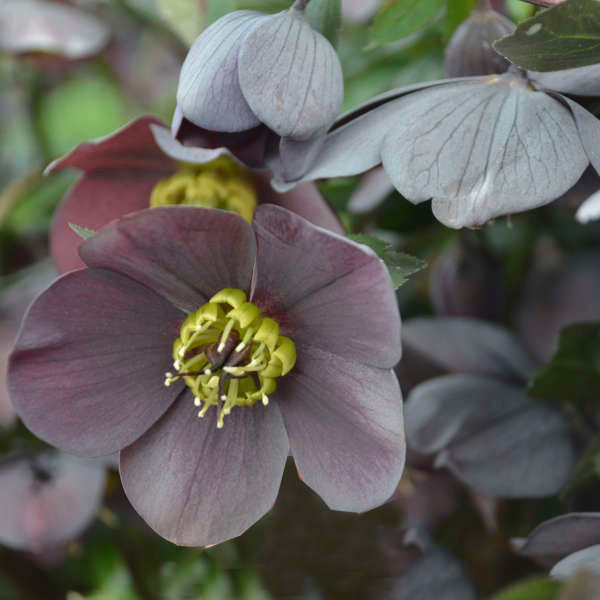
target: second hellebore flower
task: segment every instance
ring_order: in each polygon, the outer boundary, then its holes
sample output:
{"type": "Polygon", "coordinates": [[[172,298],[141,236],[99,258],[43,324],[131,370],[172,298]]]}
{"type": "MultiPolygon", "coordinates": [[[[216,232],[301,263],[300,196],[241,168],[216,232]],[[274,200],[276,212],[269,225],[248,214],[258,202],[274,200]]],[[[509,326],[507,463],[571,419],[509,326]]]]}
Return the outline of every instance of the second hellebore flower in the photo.
{"type": "Polygon", "coordinates": [[[284,194],[276,193],[268,183],[267,179],[244,169],[223,153],[223,148],[214,149],[185,147],[173,139],[168,129],[156,118],[147,116],[137,119],[111,135],[100,140],[81,144],[68,154],[52,163],[46,171],[53,172],[73,168],[83,171],[83,175],[73,186],[54,216],[50,240],[52,257],[59,271],[64,272],[84,266],[76,250],[82,239],[69,227],[69,223],[95,230],[126,214],[152,206],[186,204],[234,210],[250,221],[258,203],[276,203],[301,215],[313,223],[339,233],[343,232],[341,225],[313,183],[304,184],[284,194]]]}
{"type": "Polygon", "coordinates": [[[236,213],[192,207],[160,207],[135,213],[109,225],[81,244],[80,253],[89,268],[67,273],[37,298],[28,312],[9,366],[9,392],[25,424],[44,440],[73,453],[96,456],[120,451],[120,469],[124,490],[138,512],[161,535],[181,545],[211,545],[241,534],[273,505],[289,451],[302,478],[333,509],[362,512],[385,502],[395,490],[403,469],[405,451],[400,390],[392,368],[400,358],[400,321],[394,292],[386,268],[371,250],[317,227],[281,207],[266,205],[258,207],[251,226],[236,213]]]}
{"type": "Polygon", "coordinates": [[[340,61],[329,41],[307,23],[303,13],[307,1],[297,0],[290,9],[274,15],[245,10],[228,13],[204,31],[193,44],[182,67],[177,94],[178,109],[173,124],[173,134],[182,141],[191,136],[201,139],[203,147],[212,144],[229,146],[234,153],[252,167],[266,166],[288,177],[296,177],[306,170],[314,153],[306,153],[306,144],[315,138],[321,139],[337,116],[343,102],[343,77],[340,61]],[[253,163],[248,163],[243,155],[251,147],[253,163]]]}

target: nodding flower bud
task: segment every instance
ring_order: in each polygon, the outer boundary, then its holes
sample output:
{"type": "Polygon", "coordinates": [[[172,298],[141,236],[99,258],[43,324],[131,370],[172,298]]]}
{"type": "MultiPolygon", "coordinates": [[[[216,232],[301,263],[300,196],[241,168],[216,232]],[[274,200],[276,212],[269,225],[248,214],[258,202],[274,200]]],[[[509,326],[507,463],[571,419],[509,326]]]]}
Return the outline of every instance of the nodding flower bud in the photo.
{"type": "Polygon", "coordinates": [[[504,73],[511,63],[495,51],[492,46],[493,42],[513,32],[515,28],[514,23],[499,13],[487,7],[486,3],[482,3],[467,20],[462,23],[454,33],[446,49],[445,58],[445,72],[447,77],[455,77],[472,76],[504,73]]]}
{"type": "MultiPolygon", "coordinates": [[[[288,10],[272,15],[246,10],[232,12],[219,19],[199,36],[191,48],[182,66],[177,94],[178,112],[173,127],[181,129],[181,118],[205,131],[221,134],[244,134],[245,144],[251,135],[262,142],[256,144],[256,152],[264,154],[280,141],[289,144],[303,142],[324,135],[337,116],[343,100],[343,77],[340,62],[332,45],[305,21],[302,3],[294,5],[288,10]]],[[[229,135],[227,146],[234,148],[240,142],[235,135],[229,135]]]]}

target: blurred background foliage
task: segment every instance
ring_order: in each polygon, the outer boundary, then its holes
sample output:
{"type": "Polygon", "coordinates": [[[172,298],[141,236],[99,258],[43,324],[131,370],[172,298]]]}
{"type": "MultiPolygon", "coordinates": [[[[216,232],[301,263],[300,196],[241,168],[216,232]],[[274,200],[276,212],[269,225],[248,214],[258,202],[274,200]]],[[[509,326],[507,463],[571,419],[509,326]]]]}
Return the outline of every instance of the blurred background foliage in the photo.
{"type": "MultiPolygon", "coordinates": [[[[491,500],[448,478],[438,481],[429,467],[409,467],[394,502],[362,516],[333,513],[291,473],[286,473],[278,502],[271,513],[239,539],[210,549],[180,549],[151,532],[129,507],[112,466],[97,516],[87,531],[65,545],[37,552],[0,546],[0,600],[186,600],[296,598],[378,598],[378,586],[402,575],[423,551],[425,543],[405,543],[406,523],[415,505],[434,514],[431,530],[433,541],[459,558],[481,597],[496,600],[549,600],[557,597],[559,584],[549,580],[535,564],[512,553],[509,538],[526,535],[541,521],[571,509],[597,509],[600,489],[600,436],[596,413],[600,348],[598,327],[565,330],[556,356],[532,379],[530,395],[559,404],[580,431],[581,461],[571,484],[562,495],[544,500],[491,500]],[[573,373],[586,369],[586,384],[573,387],[573,373]],[[434,487],[419,491],[423,482],[434,487]]],[[[79,143],[106,135],[138,116],[151,113],[169,123],[174,108],[178,71],[190,43],[205,27],[231,10],[250,9],[272,12],[288,8],[288,0],[74,0],[63,4],[84,10],[110,32],[106,43],[90,55],[74,59],[34,48],[15,52],[8,40],[0,40],[0,156],[0,316],[3,320],[2,361],[8,353],[24,306],[48,279],[47,240],[53,211],[77,176],[69,173],[43,177],[44,167],[79,143]]],[[[403,320],[418,315],[465,314],[500,322],[513,329],[540,331],[549,325],[530,297],[548,301],[547,289],[585,253],[600,268],[600,228],[576,224],[572,212],[586,195],[577,188],[563,198],[540,209],[497,221],[479,230],[449,231],[433,218],[428,205],[413,206],[393,191],[377,209],[359,215],[348,210],[348,201],[358,185],[358,177],[323,182],[320,187],[351,233],[378,237],[429,264],[398,291],[403,320]]],[[[443,78],[444,50],[454,29],[470,15],[475,0],[390,0],[373,3],[372,17],[342,3],[342,13],[332,0],[312,0],[344,16],[343,25],[321,17],[329,39],[336,40],[345,75],[345,110],[385,90],[419,81],[443,78]]],[[[0,448],[4,456],[45,447],[19,424],[0,427],[0,448]]],[[[554,303],[565,307],[575,295],[598,305],[598,295],[587,296],[591,276],[568,283],[554,303]]],[[[534,13],[534,6],[517,0],[505,4],[505,13],[517,23],[534,13]]],[[[559,325],[577,321],[577,307],[559,325]]],[[[584,598],[564,589],[562,598],[584,598]]]]}

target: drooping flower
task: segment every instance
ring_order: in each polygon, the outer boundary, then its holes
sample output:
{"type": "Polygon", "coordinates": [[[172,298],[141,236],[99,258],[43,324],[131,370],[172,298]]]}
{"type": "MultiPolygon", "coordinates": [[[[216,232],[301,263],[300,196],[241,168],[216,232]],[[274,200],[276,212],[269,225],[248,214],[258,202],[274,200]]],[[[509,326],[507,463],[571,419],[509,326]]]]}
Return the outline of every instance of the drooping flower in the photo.
{"type": "MultiPolygon", "coordinates": [[[[370,169],[381,163],[398,191],[414,204],[432,199],[432,210],[437,219],[449,227],[480,226],[495,217],[534,208],[552,202],[575,184],[589,163],[600,172],[600,120],[561,91],[564,87],[554,78],[555,87],[550,88],[543,82],[549,79],[511,69],[505,74],[480,77],[451,79],[419,84],[387,92],[341,116],[320,145],[312,166],[301,178],[276,182],[278,189],[288,189],[297,182],[320,178],[355,175],[370,169]]],[[[598,93],[594,86],[579,85],[567,75],[568,93],[589,94],[598,93]]]]}
{"type": "Polygon", "coordinates": [[[25,550],[38,554],[61,551],[62,547],[82,532],[90,523],[98,510],[103,494],[106,469],[100,461],[86,460],[54,451],[45,451],[24,455],[7,455],[0,460],[0,543],[14,549],[25,550]]]}
{"type": "Polygon", "coordinates": [[[305,184],[285,194],[276,193],[264,178],[249,173],[224,156],[225,149],[188,148],[173,139],[167,128],[158,120],[152,117],[141,117],[110,136],[97,141],[81,144],[70,153],[49,166],[46,172],[55,172],[69,168],[80,169],[84,174],[71,189],[55,214],[51,234],[51,253],[59,271],[64,272],[84,266],[76,251],[81,239],[70,227],[69,223],[94,230],[123,215],[152,206],[183,203],[234,210],[250,219],[258,203],[276,203],[298,213],[314,223],[339,233],[343,231],[339,222],[313,184],[305,184]]]}
{"type": "Polygon", "coordinates": [[[471,16],[462,23],[455,31],[445,51],[444,73],[448,78],[481,75],[486,75],[505,72],[510,65],[509,61],[494,50],[492,46],[493,42],[515,31],[515,24],[503,15],[492,9],[489,0],[480,0],[471,16]]]}
{"type": "Polygon", "coordinates": [[[182,66],[177,94],[178,109],[173,122],[173,135],[183,141],[191,136],[203,140],[201,146],[227,146],[243,161],[248,147],[253,149],[251,167],[268,165],[271,170],[292,178],[299,176],[309,167],[315,151],[307,152],[307,143],[314,139],[321,139],[338,115],[343,99],[343,77],[340,63],[331,43],[304,20],[305,1],[296,1],[290,9],[273,15],[252,11],[235,11],[224,16],[204,31],[193,44],[182,66]]]}
{"type": "Polygon", "coordinates": [[[270,508],[275,499],[286,459],[290,450],[302,479],[334,509],[361,512],[387,501],[398,484],[404,461],[401,393],[392,368],[400,357],[400,323],[395,296],[386,268],[371,250],[318,227],[279,206],[259,205],[251,225],[233,212],[182,206],[157,208],[137,212],[107,226],[81,244],[80,253],[88,268],[69,272],[41,294],[28,311],[9,368],[9,389],[14,405],[28,428],[47,441],[73,453],[91,456],[120,452],[120,471],[125,491],[137,511],[160,535],[184,545],[214,544],[242,533],[270,508]]]}
{"type": "Polygon", "coordinates": [[[474,490],[502,498],[541,497],[555,494],[566,483],[575,465],[576,455],[568,423],[557,409],[528,397],[525,387],[531,373],[532,362],[513,336],[501,328],[474,319],[448,318],[440,319],[415,319],[415,324],[407,323],[409,346],[418,347],[421,354],[457,373],[433,378],[413,388],[407,400],[405,410],[408,449],[434,458],[436,467],[446,467],[461,481],[474,490]],[[459,352],[449,352],[453,340],[461,340],[459,352]]]}

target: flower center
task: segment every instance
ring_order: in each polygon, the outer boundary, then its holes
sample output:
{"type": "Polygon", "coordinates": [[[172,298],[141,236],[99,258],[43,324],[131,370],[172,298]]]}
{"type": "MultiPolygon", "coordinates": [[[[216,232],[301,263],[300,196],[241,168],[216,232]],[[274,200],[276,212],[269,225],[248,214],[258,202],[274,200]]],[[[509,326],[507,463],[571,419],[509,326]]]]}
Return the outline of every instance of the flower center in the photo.
{"type": "Polygon", "coordinates": [[[224,419],[234,406],[253,406],[259,399],[266,407],[269,402],[268,396],[275,391],[277,378],[286,374],[294,367],[296,360],[295,344],[288,338],[279,335],[279,324],[271,318],[263,317],[255,304],[246,301],[246,294],[239,289],[225,288],[213,296],[210,301],[188,316],[181,326],[180,335],[173,344],[174,373],[165,373],[165,387],[182,377],[193,393],[195,406],[202,407],[197,416],[203,417],[211,406],[217,406],[217,427],[222,428],[224,419]]]}
{"type": "Polygon", "coordinates": [[[251,223],[257,204],[257,195],[250,178],[240,167],[227,157],[221,157],[211,162],[194,168],[190,167],[185,167],[170,177],[159,182],[152,191],[150,199],[150,207],[182,204],[229,210],[238,213],[247,221],[251,223]]]}

